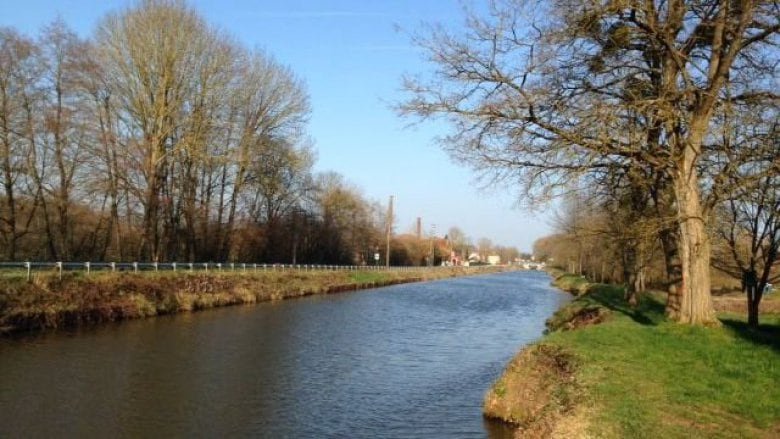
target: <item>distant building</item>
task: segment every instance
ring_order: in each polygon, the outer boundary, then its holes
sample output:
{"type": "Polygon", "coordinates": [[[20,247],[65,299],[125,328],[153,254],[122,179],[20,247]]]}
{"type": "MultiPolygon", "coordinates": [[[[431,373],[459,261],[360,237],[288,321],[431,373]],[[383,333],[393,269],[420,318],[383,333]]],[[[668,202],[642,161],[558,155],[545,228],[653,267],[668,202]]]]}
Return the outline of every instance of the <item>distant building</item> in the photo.
{"type": "Polygon", "coordinates": [[[487,258],[487,260],[488,264],[493,265],[497,265],[501,263],[501,259],[499,255],[489,255],[487,258]]]}

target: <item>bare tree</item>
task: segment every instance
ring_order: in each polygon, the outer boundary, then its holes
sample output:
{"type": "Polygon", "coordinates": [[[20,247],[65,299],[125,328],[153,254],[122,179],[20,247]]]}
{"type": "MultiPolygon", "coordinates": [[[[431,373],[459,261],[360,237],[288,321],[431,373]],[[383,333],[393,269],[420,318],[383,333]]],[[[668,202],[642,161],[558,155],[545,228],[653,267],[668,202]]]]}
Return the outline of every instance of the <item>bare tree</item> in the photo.
{"type": "MultiPolygon", "coordinates": [[[[236,107],[237,119],[236,147],[234,151],[235,175],[230,197],[225,239],[222,246],[227,252],[231,245],[230,240],[233,230],[239,202],[253,171],[251,167],[253,158],[273,147],[274,139],[300,139],[310,111],[308,98],[303,85],[289,69],[279,64],[269,56],[259,52],[245,55],[240,71],[239,82],[234,91],[233,103],[236,107]]],[[[282,167],[287,164],[279,163],[282,167]]]]}
{"type": "MultiPolygon", "coordinates": [[[[55,245],[54,258],[69,260],[74,256],[74,249],[73,223],[70,210],[74,203],[73,190],[83,166],[86,147],[90,142],[85,102],[76,85],[78,70],[82,68],[79,62],[79,55],[88,48],[63,22],[57,19],[43,30],[40,43],[44,75],[42,79],[43,95],[43,120],[41,132],[41,147],[47,150],[46,154],[52,158],[52,168],[47,178],[39,178],[38,182],[44,194],[43,203],[52,202],[55,215],[50,221],[47,208],[45,221],[54,227],[47,227],[48,237],[55,245]]],[[[39,172],[35,175],[42,177],[47,172],[39,172]]]]}
{"type": "Polygon", "coordinates": [[[761,172],[765,169],[754,169],[771,167],[773,160],[780,156],[780,143],[778,139],[778,122],[776,118],[768,122],[768,130],[747,137],[755,142],[765,153],[766,160],[753,162],[751,166],[742,168],[746,178],[758,174],[764,176],[751,185],[735,185],[738,189],[729,200],[725,201],[716,212],[716,230],[720,245],[713,264],[719,269],[737,278],[741,278],[743,290],[746,294],[749,326],[757,327],[759,322],[759,307],[765,290],[768,284],[780,280],[780,272],[778,264],[780,260],[780,180],[777,172],[761,172]]]}
{"type": "Polygon", "coordinates": [[[110,256],[113,259],[124,260],[126,255],[125,251],[127,238],[120,214],[120,205],[122,201],[122,188],[127,180],[127,168],[121,165],[123,156],[119,141],[120,123],[117,116],[116,101],[112,98],[109,80],[96,55],[96,48],[90,43],[82,43],[76,62],[79,66],[75,69],[74,88],[84,96],[84,116],[91,121],[91,142],[88,146],[88,152],[93,158],[88,166],[90,175],[87,179],[90,194],[95,194],[97,199],[101,199],[101,210],[108,203],[108,211],[103,239],[94,238],[102,244],[97,251],[98,258],[102,260],[110,256]]]}
{"type": "Polygon", "coordinates": [[[44,28],[36,39],[27,38],[10,29],[0,28],[0,236],[5,258],[92,259],[234,259],[239,252],[259,259],[265,254],[262,240],[253,243],[260,249],[248,250],[235,235],[262,235],[273,228],[277,242],[285,240],[292,213],[314,225],[317,208],[311,169],[316,155],[304,133],[310,110],[305,84],[289,69],[264,52],[250,51],[212,26],[182,0],[144,0],[102,19],[91,41],[82,41],[59,20],[44,28]]]}
{"type": "Polygon", "coordinates": [[[20,35],[11,29],[0,28],[0,182],[2,182],[3,196],[0,206],[0,235],[4,244],[6,259],[15,260],[18,253],[20,239],[30,232],[38,197],[31,197],[29,191],[24,195],[24,188],[32,186],[29,169],[30,164],[35,162],[36,137],[34,131],[35,121],[31,119],[37,114],[39,99],[38,82],[42,73],[38,57],[39,50],[33,41],[20,35]]]}
{"type": "Polygon", "coordinates": [[[451,226],[447,232],[447,236],[451,244],[453,250],[459,255],[462,260],[467,260],[469,255],[468,252],[471,245],[470,240],[466,234],[459,228],[455,226],[451,226]]]}
{"type": "Polygon", "coordinates": [[[102,64],[111,81],[113,95],[119,102],[118,108],[129,129],[130,139],[139,153],[140,179],[145,186],[138,189],[144,209],[143,218],[143,240],[141,254],[156,260],[163,258],[163,225],[161,221],[164,208],[171,205],[172,199],[163,193],[169,178],[168,172],[172,154],[181,146],[179,137],[185,104],[194,92],[190,78],[201,72],[199,66],[213,54],[215,35],[195,12],[178,2],[147,0],[137,7],[105,18],[98,30],[97,42],[102,64]]]}
{"type": "MultiPolygon", "coordinates": [[[[400,111],[424,118],[447,117],[455,130],[442,142],[451,155],[496,178],[510,178],[519,183],[527,196],[546,195],[574,175],[628,162],[667,174],[671,184],[679,229],[678,246],[682,270],[680,314],[670,316],[682,324],[717,324],[710,295],[710,242],[707,232],[708,211],[714,203],[707,195],[720,194],[727,181],[717,180],[703,192],[706,181],[698,166],[707,152],[703,146],[711,131],[713,115],[728,91],[738,89],[738,96],[756,96],[769,93],[765,79],[771,76],[777,53],[762,49],[777,42],[779,15],[777,2],[695,2],[640,0],[624,2],[600,1],[576,2],[565,0],[544,2],[508,0],[491,2],[487,16],[469,13],[465,33],[459,36],[436,27],[417,40],[437,68],[432,81],[413,77],[404,83],[411,96],[400,111]],[[641,119],[642,130],[626,130],[628,120],[641,119]]],[[[736,164],[721,169],[728,175],[736,164]]]]}
{"type": "Polygon", "coordinates": [[[482,262],[486,262],[488,257],[493,254],[494,246],[493,242],[489,238],[483,237],[477,240],[476,247],[482,262]]]}

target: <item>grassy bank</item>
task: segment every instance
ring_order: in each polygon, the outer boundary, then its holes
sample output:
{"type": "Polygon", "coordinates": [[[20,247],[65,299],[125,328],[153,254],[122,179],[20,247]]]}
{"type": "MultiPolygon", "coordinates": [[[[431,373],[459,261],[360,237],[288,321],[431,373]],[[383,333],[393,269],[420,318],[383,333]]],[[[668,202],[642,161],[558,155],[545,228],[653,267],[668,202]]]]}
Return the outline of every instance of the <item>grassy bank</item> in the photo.
{"type": "Polygon", "coordinates": [[[549,333],[538,343],[526,349],[517,356],[486,396],[485,415],[519,424],[518,437],[680,437],[744,437],[767,438],[780,435],[780,314],[764,314],[760,330],[751,330],[745,324],[743,314],[720,313],[722,328],[700,328],[677,325],[664,320],[663,294],[645,294],[636,310],[625,306],[620,287],[595,284],[585,285],[569,276],[561,282],[587,291],[548,319],[549,333]]]}
{"type": "Polygon", "coordinates": [[[39,273],[29,282],[23,273],[13,274],[5,273],[0,279],[0,334],[68,327],[200,310],[216,307],[286,299],[316,294],[326,294],[402,283],[437,279],[486,272],[486,270],[470,270],[462,268],[438,268],[433,270],[397,271],[284,271],[220,273],[215,272],[103,273],[66,273],[61,281],[55,274],[39,273]]]}

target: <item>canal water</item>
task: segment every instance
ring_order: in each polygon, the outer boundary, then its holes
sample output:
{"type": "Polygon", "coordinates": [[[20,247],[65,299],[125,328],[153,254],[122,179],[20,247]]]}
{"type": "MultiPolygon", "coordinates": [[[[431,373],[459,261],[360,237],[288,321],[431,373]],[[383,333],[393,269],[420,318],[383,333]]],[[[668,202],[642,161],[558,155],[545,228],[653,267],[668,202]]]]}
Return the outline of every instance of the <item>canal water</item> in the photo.
{"type": "Polygon", "coordinates": [[[70,332],[59,332],[0,341],[0,437],[170,437],[367,438],[442,438],[503,437],[508,432],[499,425],[482,420],[481,405],[486,390],[521,346],[541,336],[546,318],[568,298],[549,286],[550,278],[541,272],[515,272],[388,287],[364,292],[314,297],[130,322],[70,332]]]}

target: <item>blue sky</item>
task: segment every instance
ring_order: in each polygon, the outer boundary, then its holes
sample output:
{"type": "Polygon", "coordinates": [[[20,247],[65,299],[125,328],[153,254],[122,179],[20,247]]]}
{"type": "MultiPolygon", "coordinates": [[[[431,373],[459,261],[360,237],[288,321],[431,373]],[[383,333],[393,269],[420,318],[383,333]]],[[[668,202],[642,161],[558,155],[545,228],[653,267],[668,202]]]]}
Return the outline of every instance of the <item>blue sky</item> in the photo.
{"type": "MultiPolygon", "coordinates": [[[[423,73],[430,68],[423,60],[423,54],[409,43],[408,32],[414,32],[422,22],[440,22],[454,27],[463,22],[459,0],[288,0],[283,2],[263,0],[190,0],[191,4],[211,23],[228,32],[248,47],[262,48],[295,71],[307,84],[313,108],[309,132],[316,143],[319,158],[315,169],[336,171],[361,188],[368,197],[386,203],[389,196],[394,194],[397,219],[395,232],[410,231],[416,218],[421,216],[426,231],[435,223],[439,232],[456,224],[473,238],[487,237],[497,243],[530,250],[535,239],[550,232],[546,217],[513,208],[515,198],[506,188],[479,190],[474,183],[474,174],[450,160],[435,144],[434,138],[447,127],[428,124],[407,128],[411,120],[399,119],[390,106],[404,98],[400,90],[401,75],[423,73]]],[[[88,36],[104,13],[131,5],[129,0],[0,0],[0,25],[13,27],[31,35],[59,15],[80,35],[88,36]]]]}

